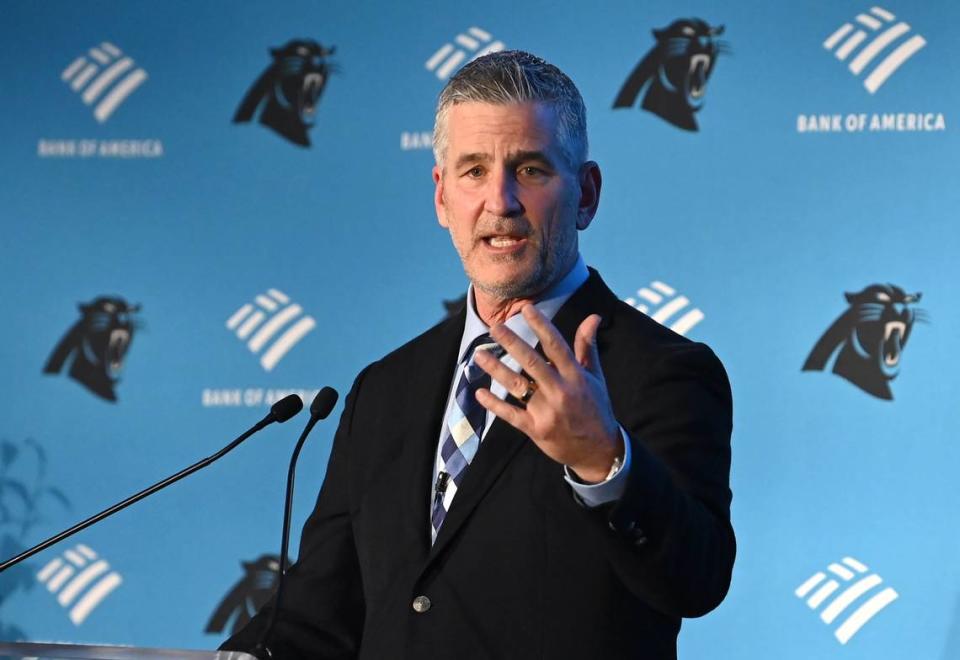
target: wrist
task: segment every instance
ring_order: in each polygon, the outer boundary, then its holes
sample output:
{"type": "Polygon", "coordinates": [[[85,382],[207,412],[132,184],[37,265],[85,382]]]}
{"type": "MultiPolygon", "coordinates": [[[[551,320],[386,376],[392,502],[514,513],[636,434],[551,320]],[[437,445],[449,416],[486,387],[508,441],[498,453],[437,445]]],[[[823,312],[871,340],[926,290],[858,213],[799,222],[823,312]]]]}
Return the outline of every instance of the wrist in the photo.
{"type": "Polygon", "coordinates": [[[578,465],[569,465],[568,467],[575,477],[586,484],[597,484],[608,480],[616,474],[622,465],[625,454],[624,440],[618,428],[615,442],[608,445],[612,449],[608,452],[603,452],[602,456],[594,455],[589,463],[578,465]]]}

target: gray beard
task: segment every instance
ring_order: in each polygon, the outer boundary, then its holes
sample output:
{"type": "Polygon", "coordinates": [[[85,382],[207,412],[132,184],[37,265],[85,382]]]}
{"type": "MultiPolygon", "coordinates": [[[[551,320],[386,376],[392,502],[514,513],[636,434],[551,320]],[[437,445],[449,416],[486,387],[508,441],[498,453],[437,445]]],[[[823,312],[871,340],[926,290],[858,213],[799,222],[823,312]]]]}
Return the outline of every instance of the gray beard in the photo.
{"type": "Polygon", "coordinates": [[[524,298],[532,298],[550,286],[548,282],[543,282],[544,277],[545,265],[541,264],[529,277],[522,280],[516,280],[493,285],[486,285],[471,279],[475,288],[498,300],[506,300],[524,298]]]}
{"type": "MultiPolygon", "coordinates": [[[[576,251],[573,255],[539,254],[537,266],[526,278],[519,279],[492,285],[480,283],[475,280],[467,273],[468,277],[476,289],[493,298],[501,301],[519,299],[534,299],[559,281],[572,267],[575,259],[576,251]],[[571,262],[563,265],[559,259],[561,256],[571,262]]],[[[506,256],[504,260],[512,258],[506,256]]]]}

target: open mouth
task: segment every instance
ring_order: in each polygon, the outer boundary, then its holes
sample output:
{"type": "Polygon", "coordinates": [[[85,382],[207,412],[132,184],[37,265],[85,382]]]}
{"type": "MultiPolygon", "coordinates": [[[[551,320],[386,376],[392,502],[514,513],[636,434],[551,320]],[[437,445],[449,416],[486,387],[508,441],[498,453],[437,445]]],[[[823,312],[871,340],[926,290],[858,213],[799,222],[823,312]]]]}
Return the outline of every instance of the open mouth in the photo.
{"type": "Polygon", "coordinates": [[[482,242],[490,251],[505,253],[522,250],[527,243],[528,237],[526,234],[498,233],[480,237],[482,242]]]}
{"type": "Polygon", "coordinates": [[[705,95],[707,76],[711,61],[711,55],[701,53],[691,56],[687,79],[688,94],[690,98],[699,101],[705,95]]]}
{"type": "Polygon", "coordinates": [[[903,341],[906,330],[906,324],[901,321],[889,321],[885,326],[884,337],[882,343],[882,358],[883,364],[887,369],[892,370],[898,366],[902,351],[903,341]]]}
{"type": "Polygon", "coordinates": [[[517,246],[525,241],[527,237],[510,235],[494,235],[482,239],[485,244],[496,249],[506,249],[517,246]]]}
{"type": "Polygon", "coordinates": [[[111,375],[119,373],[122,369],[124,357],[130,342],[130,334],[128,330],[118,328],[111,331],[106,353],[107,365],[111,375]]]}
{"type": "Polygon", "coordinates": [[[305,74],[301,91],[301,112],[306,117],[312,117],[315,112],[318,99],[323,87],[324,81],[324,76],[316,72],[305,74]]]}

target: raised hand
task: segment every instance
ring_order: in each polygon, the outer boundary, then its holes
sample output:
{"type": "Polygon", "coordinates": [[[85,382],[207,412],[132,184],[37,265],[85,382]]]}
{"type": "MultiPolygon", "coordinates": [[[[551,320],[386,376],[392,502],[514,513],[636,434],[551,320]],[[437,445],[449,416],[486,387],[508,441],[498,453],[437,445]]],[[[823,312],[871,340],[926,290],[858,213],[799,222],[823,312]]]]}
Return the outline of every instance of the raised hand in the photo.
{"type": "Polygon", "coordinates": [[[539,339],[547,360],[505,325],[491,327],[490,334],[518,363],[530,378],[515,372],[486,351],[478,351],[474,361],[518,400],[528,399],[524,408],[499,399],[487,389],[478,390],[475,397],[486,408],[525,434],[549,457],[573,470],[580,479],[589,483],[601,482],[607,475],[616,457],[623,455],[623,439],[613,413],[599,359],[595,337],[602,318],[595,314],[588,317],[578,326],[572,351],[557,329],[531,304],[521,309],[524,317],[539,339]]]}

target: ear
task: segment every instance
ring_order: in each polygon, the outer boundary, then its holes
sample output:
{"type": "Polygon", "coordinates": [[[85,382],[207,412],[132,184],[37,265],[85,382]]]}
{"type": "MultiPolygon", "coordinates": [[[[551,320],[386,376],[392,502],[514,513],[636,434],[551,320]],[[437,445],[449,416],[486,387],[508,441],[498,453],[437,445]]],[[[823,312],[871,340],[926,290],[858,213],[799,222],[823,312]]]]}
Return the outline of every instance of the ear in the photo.
{"type": "Polygon", "coordinates": [[[851,304],[853,304],[855,300],[857,294],[846,292],[844,295],[847,302],[851,304]]]}
{"type": "Polygon", "coordinates": [[[443,172],[439,165],[435,164],[432,170],[432,175],[435,186],[435,192],[434,196],[435,210],[439,224],[445,228],[449,227],[446,217],[444,194],[444,187],[443,172]]]}
{"type": "Polygon", "coordinates": [[[578,180],[580,195],[577,213],[577,230],[584,230],[590,225],[598,209],[602,182],[601,172],[598,164],[593,161],[588,161],[582,165],[578,174],[578,180]]]}

